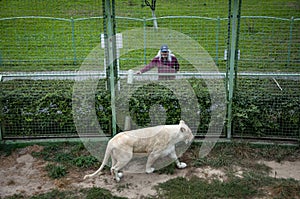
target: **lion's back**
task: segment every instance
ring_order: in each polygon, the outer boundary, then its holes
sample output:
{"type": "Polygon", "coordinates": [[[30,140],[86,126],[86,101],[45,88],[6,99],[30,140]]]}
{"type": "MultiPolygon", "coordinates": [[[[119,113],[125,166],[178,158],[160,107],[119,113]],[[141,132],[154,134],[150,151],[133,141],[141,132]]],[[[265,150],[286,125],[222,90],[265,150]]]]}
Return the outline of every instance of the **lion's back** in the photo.
{"type": "Polygon", "coordinates": [[[123,132],[125,134],[131,137],[139,138],[143,139],[144,138],[148,138],[157,136],[157,134],[161,133],[161,132],[164,127],[164,125],[159,126],[151,127],[139,129],[123,132]]]}

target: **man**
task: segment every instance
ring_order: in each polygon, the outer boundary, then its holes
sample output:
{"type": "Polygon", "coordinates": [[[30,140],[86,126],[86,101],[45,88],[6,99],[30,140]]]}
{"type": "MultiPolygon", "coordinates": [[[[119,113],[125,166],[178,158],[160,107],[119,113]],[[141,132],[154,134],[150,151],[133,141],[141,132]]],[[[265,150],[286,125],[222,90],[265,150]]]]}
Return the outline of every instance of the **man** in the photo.
{"type": "MultiPolygon", "coordinates": [[[[142,69],[135,74],[140,74],[148,71],[155,67],[159,68],[158,69],[158,73],[177,73],[175,72],[179,71],[179,64],[177,59],[171,52],[167,45],[162,45],[157,55],[153,58],[151,62],[142,69]]],[[[174,75],[159,75],[159,80],[167,80],[174,79],[177,77],[174,75]]]]}

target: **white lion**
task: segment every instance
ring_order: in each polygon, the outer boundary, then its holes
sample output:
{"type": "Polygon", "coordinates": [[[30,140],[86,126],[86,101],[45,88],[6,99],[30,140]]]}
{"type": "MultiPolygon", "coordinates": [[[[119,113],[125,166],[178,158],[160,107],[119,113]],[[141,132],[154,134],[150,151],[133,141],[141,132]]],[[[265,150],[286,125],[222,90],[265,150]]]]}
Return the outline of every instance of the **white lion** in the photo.
{"type": "Polygon", "coordinates": [[[168,156],[175,161],[178,168],[184,168],[187,166],[186,163],[179,161],[175,150],[175,144],[180,142],[184,142],[188,144],[193,141],[194,136],[192,133],[191,129],[187,126],[182,119],[178,125],[164,125],[158,126],[123,132],[118,134],[109,141],[108,143],[103,161],[99,169],[92,174],[86,175],[85,174],[84,179],[94,176],[101,172],[101,171],[107,163],[110,156],[112,160],[111,172],[114,176],[116,181],[119,182],[121,177],[123,177],[123,173],[119,171],[126,166],[132,158],[134,153],[144,153],[148,155],[146,166],[146,173],[151,173],[155,170],[152,166],[156,160],[160,157],[168,156]]]}

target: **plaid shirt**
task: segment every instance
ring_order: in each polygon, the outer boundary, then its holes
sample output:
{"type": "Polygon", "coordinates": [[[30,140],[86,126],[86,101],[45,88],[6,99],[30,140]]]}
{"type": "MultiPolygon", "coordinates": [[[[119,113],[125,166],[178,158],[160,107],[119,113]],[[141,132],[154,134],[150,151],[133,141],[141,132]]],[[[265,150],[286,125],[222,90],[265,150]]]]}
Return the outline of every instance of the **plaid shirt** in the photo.
{"type": "MultiPolygon", "coordinates": [[[[179,71],[179,64],[177,59],[174,55],[170,55],[171,59],[171,61],[165,60],[162,57],[161,60],[159,56],[154,57],[151,62],[142,69],[139,71],[142,73],[146,72],[150,70],[155,67],[159,68],[158,69],[158,73],[177,73],[175,72],[179,71]]],[[[159,75],[159,80],[175,79],[176,76],[167,76],[159,75]]]]}

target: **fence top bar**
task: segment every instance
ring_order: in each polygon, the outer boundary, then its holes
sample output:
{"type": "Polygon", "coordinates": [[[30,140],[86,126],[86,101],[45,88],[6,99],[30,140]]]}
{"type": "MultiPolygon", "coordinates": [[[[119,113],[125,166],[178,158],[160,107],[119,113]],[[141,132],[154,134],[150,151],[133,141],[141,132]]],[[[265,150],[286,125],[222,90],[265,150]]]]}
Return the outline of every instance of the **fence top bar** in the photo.
{"type": "Polygon", "coordinates": [[[295,17],[287,18],[276,17],[268,16],[241,16],[241,18],[251,18],[255,19],[253,18],[260,19],[270,19],[281,20],[285,21],[296,20],[300,20],[300,18],[293,18],[295,17]]]}
{"type": "Polygon", "coordinates": [[[6,73],[0,74],[2,78],[3,79],[7,78],[24,77],[68,77],[87,76],[105,76],[105,72],[99,71],[78,71],[80,72],[75,71],[61,72],[63,71],[58,71],[56,72],[31,72],[25,73],[27,72],[11,73],[6,73]]]}
{"type": "MultiPolygon", "coordinates": [[[[214,18],[198,16],[168,16],[152,18],[136,18],[128,17],[116,16],[117,19],[123,19],[139,21],[151,21],[157,19],[168,19],[181,18],[196,19],[215,20],[213,21],[224,20],[228,20],[228,18],[219,18],[221,17],[214,18]]],[[[104,17],[102,16],[91,17],[81,18],[74,18],[76,19],[71,18],[69,19],[65,18],[61,18],[42,16],[20,16],[18,17],[12,17],[0,18],[0,21],[8,20],[23,19],[46,19],[64,21],[69,21],[67,22],[76,21],[80,21],[92,19],[101,19],[104,17]]],[[[241,18],[254,18],[271,19],[288,21],[292,20],[296,21],[300,20],[300,18],[293,18],[295,17],[288,18],[284,18],[268,16],[241,16],[241,18]]]]}
{"type": "Polygon", "coordinates": [[[102,19],[103,17],[104,16],[99,16],[97,17],[89,17],[83,18],[79,18],[71,19],[74,21],[82,21],[92,19],[102,19]]]}
{"type": "MultiPolygon", "coordinates": [[[[3,79],[7,78],[22,77],[66,77],[87,76],[104,76],[107,74],[103,71],[54,71],[52,72],[26,72],[6,73],[0,73],[0,77],[3,79]]],[[[221,76],[225,77],[227,73],[223,72],[189,72],[169,73],[165,73],[149,72],[147,73],[141,74],[138,76],[159,76],[157,75],[164,76],[221,76]]],[[[241,76],[265,76],[269,77],[280,76],[293,76],[300,77],[300,73],[273,73],[253,72],[241,72],[236,75],[241,76]]],[[[128,75],[128,71],[119,71],[118,75],[122,76],[126,76],[128,75]]]]}
{"type": "MultiPolygon", "coordinates": [[[[210,72],[190,72],[168,73],[161,73],[147,72],[149,73],[145,73],[138,75],[134,75],[137,76],[221,76],[225,77],[226,75],[226,73],[210,72]]],[[[128,72],[119,72],[119,75],[122,76],[127,76],[128,74],[128,72]]]]}
{"type": "Polygon", "coordinates": [[[21,19],[46,19],[55,20],[66,21],[70,22],[71,20],[72,19],[60,18],[51,17],[41,16],[23,16],[19,17],[12,17],[4,18],[0,18],[0,21],[8,20],[21,19]]]}
{"type": "Polygon", "coordinates": [[[125,17],[120,16],[116,16],[116,19],[123,19],[132,20],[139,21],[143,21],[146,19],[139,18],[125,17]]]}
{"type": "Polygon", "coordinates": [[[267,77],[282,76],[282,77],[285,76],[294,76],[298,77],[299,76],[300,78],[300,73],[271,73],[255,72],[241,72],[236,75],[243,76],[263,76],[267,77]]]}
{"type": "Polygon", "coordinates": [[[167,19],[182,18],[196,19],[200,19],[213,20],[217,21],[218,20],[228,20],[228,18],[218,18],[220,17],[214,18],[207,17],[197,16],[165,16],[163,17],[149,18],[145,20],[163,19],[167,19]]]}

